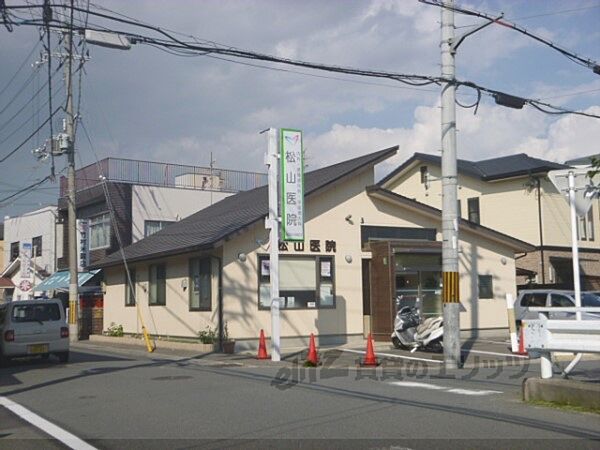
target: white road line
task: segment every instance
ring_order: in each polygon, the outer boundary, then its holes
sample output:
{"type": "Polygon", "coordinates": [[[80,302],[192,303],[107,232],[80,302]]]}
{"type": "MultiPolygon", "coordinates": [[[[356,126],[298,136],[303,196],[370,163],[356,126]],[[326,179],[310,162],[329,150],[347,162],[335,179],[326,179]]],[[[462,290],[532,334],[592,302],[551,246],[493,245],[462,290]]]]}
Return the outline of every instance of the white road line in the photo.
{"type": "Polygon", "coordinates": [[[448,389],[447,387],[425,383],[420,382],[402,381],[393,381],[395,382],[390,382],[390,384],[404,387],[414,387],[432,390],[444,390],[448,389]]]}
{"type": "MultiPolygon", "coordinates": [[[[401,355],[385,353],[381,353],[377,352],[376,355],[394,358],[404,359],[411,360],[429,362],[439,364],[443,364],[443,361],[436,360],[430,359],[413,357],[401,355]]],[[[345,349],[341,348],[340,351],[350,352],[351,353],[364,354],[367,352],[363,351],[350,349],[345,349]]]]}
{"type": "Polygon", "coordinates": [[[486,351],[474,350],[461,349],[461,352],[466,353],[471,353],[484,354],[491,355],[508,357],[512,358],[516,358],[529,359],[529,356],[518,355],[510,353],[503,353],[486,351]]]}
{"type": "Polygon", "coordinates": [[[0,396],[0,406],[3,406],[21,418],[72,449],[77,450],[95,450],[97,449],[76,436],[57,426],[15,402],[5,397],[0,396]]]}
{"type": "Polygon", "coordinates": [[[464,395],[476,396],[491,395],[489,394],[503,393],[502,391],[490,390],[474,390],[466,389],[454,388],[446,391],[446,392],[464,395]]]}
{"type": "Polygon", "coordinates": [[[490,390],[478,390],[472,389],[452,388],[445,386],[436,385],[427,383],[406,381],[395,381],[388,384],[402,387],[417,388],[432,390],[442,391],[453,394],[472,396],[481,396],[495,394],[499,394],[503,393],[502,391],[490,390]]]}

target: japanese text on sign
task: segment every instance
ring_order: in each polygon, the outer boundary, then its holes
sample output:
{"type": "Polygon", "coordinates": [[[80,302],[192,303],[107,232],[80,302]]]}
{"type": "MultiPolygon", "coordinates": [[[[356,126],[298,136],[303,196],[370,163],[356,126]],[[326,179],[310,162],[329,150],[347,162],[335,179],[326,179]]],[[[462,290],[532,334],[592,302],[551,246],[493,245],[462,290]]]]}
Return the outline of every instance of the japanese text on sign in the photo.
{"type": "Polygon", "coordinates": [[[302,134],[300,130],[281,129],[281,143],[280,147],[281,167],[281,174],[280,178],[281,192],[282,230],[282,240],[287,241],[300,241],[304,240],[304,173],[302,139],[302,134]]]}

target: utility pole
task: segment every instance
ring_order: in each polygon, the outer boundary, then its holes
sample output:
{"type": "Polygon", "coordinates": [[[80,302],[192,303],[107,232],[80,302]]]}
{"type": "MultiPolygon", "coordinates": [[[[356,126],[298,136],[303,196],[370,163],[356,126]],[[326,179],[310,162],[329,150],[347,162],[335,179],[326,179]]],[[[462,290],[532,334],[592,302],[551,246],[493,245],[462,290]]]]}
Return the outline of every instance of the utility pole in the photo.
{"type": "Polygon", "coordinates": [[[279,199],[278,184],[279,164],[278,141],[278,129],[274,128],[270,128],[264,131],[268,133],[268,147],[265,162],[268,167],[268,190],[269,214],[266,220],[266,228],[270,230],[269,240],[270,244],[269,269],[271,306],[271,357],[272,361],[280,361],[280,318],[279,275],[279,199]]]}
{"type": "Polygon", "coordinates": [[[454,0],[443,0],[444,6],[441,10],[441,67],[442,77],[449,80],[443,84],[441,101],[442,185],[442,227],[443,235],[442,258],[443,286],[443,312],[444,334],[443,338],[444,364],[446,369],[455,369],[461,366],[461,358],[459,304],[458,241],[457,191],[457,159],[456,148],[455,57],[456,49],[455,45],[454,11],[450,8],[454,7],[454,0]]]}
{"type": "MultiPolygon", "coordinates": [[[[66,62],[64,65],[64,74],[67,94],[66,109],[66,117],[65,132],[68,137],[68,172],[67,176],[68,186],[68,254],[70,281],[69,284],[69,335],[71,341],[79,341],[78,317],[79,313],[78,290],[78,279],[76,229],[76,204],[75,165],[74,125],[73,102],[72,75],[73,47],[72,42],[72,23],[70,23],[68,28],[64,33],[64,47],[66,54],[66,62]]],[[[73,0],[71,0],[71,13],[72,15],[73,0]]]]}

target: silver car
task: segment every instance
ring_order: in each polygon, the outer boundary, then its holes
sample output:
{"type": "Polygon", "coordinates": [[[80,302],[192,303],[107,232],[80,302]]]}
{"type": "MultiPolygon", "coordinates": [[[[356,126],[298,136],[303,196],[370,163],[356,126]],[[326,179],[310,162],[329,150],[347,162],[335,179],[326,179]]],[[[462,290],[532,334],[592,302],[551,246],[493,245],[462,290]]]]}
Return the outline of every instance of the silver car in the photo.
{"type": "MultiPolygon", "coordinates": [[[[528,310],[531,307],[575,307],[575,296],[574,291],[562,290],[537,290],[524,290],[520,291],[514,306],[516,322],[519,323],[523,320],[527,320],[538,319],[539,313],[528,310]]],[[[583,307],[600,307],[600,296],[592,292],[581,292],[581,303],[583,307]]],[[[575,319],[575,313],[570,312],[556,311],[549,313],[549,319],[575,319]]],[[[600,320],[600,313],[584,313],[582,315],[582,319],[587,320],[600,320]]]]}
{"type": "Polygon", "coordinates": [[[39,355],[46,359],[51,354],[56,355],[61,362],[67,362],[69,358],[69,329],[66,323],[64,310],[61,301],[57,299],[32,300],[16,301],[0,305],[0,364],[7,359],[14,357],[31,356],[39,355]]]}

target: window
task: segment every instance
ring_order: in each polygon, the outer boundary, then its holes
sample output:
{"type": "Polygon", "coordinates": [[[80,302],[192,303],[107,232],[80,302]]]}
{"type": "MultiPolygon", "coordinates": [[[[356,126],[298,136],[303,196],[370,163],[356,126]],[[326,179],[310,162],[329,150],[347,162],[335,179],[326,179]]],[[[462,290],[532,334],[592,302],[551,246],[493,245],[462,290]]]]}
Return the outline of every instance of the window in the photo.
{"type": "Polygon", "coordinates": [[[190,278],[189,287],[189,307],[190,311],[210,311],[212,303],[211,288],[212,279],[211,262],[211,258],[195,258],[189,260],[189,274],[190,278]]]}
{"type": "Polygon", "coordinates": [[[166,305],[166,264],[156,264],[154,265],[150,265],[149,270],[149,282],[150,286],[149,293],[149,305],[166,305]]]}
{"type": "Polygon", "coordinates": [[[11,243],[10,252],[10,262],[14,261],[15,259],[19,258],[20,248],[20,242],[18,241],[16,242],[11,243]]]}
{"type": "Polygon", "coordinates": [[[90,218],[89,226],[90,240],[90,250],[105,248],[110,246],[110,213],[105,213],[100,215],[90,218]]]}
{"type": "Polygon", "coordinates": [[[552,293],[551,296],[551,306],[554,307],[573,307],[574,305],[573,301],[568,297],[564,295],[552,293]]]}
{"type": "Polygon", "coordinates": [[[476,198],[469,198],[468,201],[468,220],[477,224],[480,224],[480,211],[479,198],[475,197],[476,198]]]}
{"type": "Polygon", "coordinates": [[[149,236],[159,231],[168,225],[175,222],[171,221],[163,221],[147,220],[145,221],[144,222],[144,233],[145,237],[149,236]]]}
{"type": "Polygon", "coordinates": [[[37,236],[32,239],[32,247],[33,257],[38,257],[42,256],[42,236],[37,236]]]}
{"type": "Polygon", "coordinates": [[[61,315],[59,307],[57,303],[49,303],[45,304],[40,304],[18,305],[13,306],[12,313],[12,322],[40,322],[57,321],[61,320],[61,315]]]}
{"type": "MultiPolygon", "coordinates": [[[[280,290],[280,297],[284,299],[281,304],[281,309],[335,308],[335,287],[334,258],[322,256],[317,257],[295,256],[281,256],[279,262],[280,290]]],[[[259,256],[259,308],[270,308],[270,262],[268,256],[259,256]]]]}
{"type": "Polygon", "coordinates": [[[420,175],[421,183],[427,185],[428,183],[428,170],[427,166],[421,166],[420,169],[420,175]]]}
{"type": "Polygon", "coordinates": [[[521,300],[521,306],[526,307],[545,307],[546,303],[547,293],[535,293],[531,294],[525,294],[521,300]]]}
{"type": "Polygon", "coordinates": [[[457,201],[457,217],[460,218],[462,217],[462,212],[461,201],[459,198],[457,201]]]}
{"type": "Polygon", "coordinates": [[[588,240],[590,241],[595,241],[594,228],[594,227],[593,205],[592,205],[589,210],[587,215],[588,231],[588,240]]]}
{"type": "Polygon", "coordinates": [[[493,288],[493,275],[478,275],[478,290],[479,294],[478,299],[494,299],[493,288]]]}
{"type": "Polygon", "coordinates": [[[125,306],[135,306],[136,302],[136,270],[129,267],[129,276],[131,281],[130,285],[126,271],[125,274],[125,306]]]}

